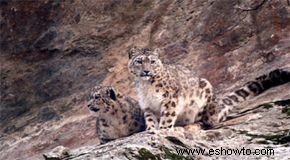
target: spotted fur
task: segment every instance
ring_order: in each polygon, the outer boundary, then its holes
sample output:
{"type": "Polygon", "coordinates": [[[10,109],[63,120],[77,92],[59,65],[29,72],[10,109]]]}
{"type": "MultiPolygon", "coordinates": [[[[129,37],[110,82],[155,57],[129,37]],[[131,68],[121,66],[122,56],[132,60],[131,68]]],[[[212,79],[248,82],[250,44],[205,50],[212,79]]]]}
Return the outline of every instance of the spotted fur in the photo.
{"type": "Polygon", "coordinates": [[[97,127],[97,132],[99,136],[102,144],[108,141],[123,137],[145,130],[145,123],[143,113],[140,108],[137,101],[129,97],[124,96],[117,91],[117,90],[112,87],[102,86],[96,86],[91,90],[87,106],[89,110],[96,114],[97,120],[96,129],[97,127]]]}
{"type": "Polygon", "coordinates": [[[205,79],[196,77],[191,71],[184,67],[179,65],[168,65],[162,63],[159,57],[159,51],[146,48],[138,48],[134,47],[129,52],[129,60],[128,67],[130,72],[136,79],[137,90],[139,98],[139,103],[144,113],[146,124],[146,129],[150,131],[158,129],[165,129],[172,128],[176,125],[182,126],[184,125],[193,124],[201,119],[201,112],[203,112],[205,106],[212,101],[213,95],[212,85],[205,79]]]}
{"type": "Polygon", "coordinates": [[[144,112],[147,130],[172,128],[176,125],[189,125],[198,122],[203,122],[204,127],[210,127],[226,119],[230,111],[239,104],[251,98],[259,95],[265,91],[273,87],[284,84],[290,81],[290,72],[283,69],[277,69],[272,71],[268,74],[263,75],[247,83],[242,87],[229,94],[218,99],[213,95],[213,88],[209,82],[205,79],[199,78],[186,68],[178,65],[171,65],[163,64],[159,57],[159,51],[155,49],[141,48],[134,47],[129,52],[129,60],[128,67],[130,72],[136,79],[136,85],[139,97],[139,104],[144,112]]]}
{"type": "MultiPolygon", "coordinates": [[[[267,74],[257,77],[255,80],[248,82],[241,87],[236,90],[235,91],[228,94],[219,99],[214,100],[205,110],[208,113],[205,113],[204,121],[206,125],[212,126],[220,122],[225,120],[232,109],[239,104],[259,95],[269,89],[290,82],[290,72],[286,69],[275,69],[267,74]]],[[[290,95],[290,90],[289,93],[290,95]]]]}

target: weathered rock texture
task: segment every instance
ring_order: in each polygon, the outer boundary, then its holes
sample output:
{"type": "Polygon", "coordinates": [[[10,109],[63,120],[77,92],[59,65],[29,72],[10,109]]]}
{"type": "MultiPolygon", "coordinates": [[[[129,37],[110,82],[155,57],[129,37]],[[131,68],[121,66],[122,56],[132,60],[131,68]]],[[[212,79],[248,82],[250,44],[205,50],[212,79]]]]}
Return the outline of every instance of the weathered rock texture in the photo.
{"type": "Polygon", "coordinates": [[[55,148],[54,150],[43,155],[47,159],[57,158],[62,159],[72,159],[76,160],[89,159],[151,159],[155,160],[164,159],[182,159],[186,160],[193,159],[265,159],[290,159],[290,143],[290,97],[289,92],[290,84],[275,88],[259,97],[242,106],[244,110],[249,110],[245,113],[242,109],[238,115],[246,114],[243,116],[224,122],[221,128],[209,130],[189,130],[185,129],[169,133],[164,133],[160,135],[154,135],[146,133],[139,133],[129,137],[110,142],[104,145],[90,145],[75,149],[64,148],[63,146],[55,148]],[[236,154],[232,151],[227,151],[227,156],[225,151],[221,152],[216,152],[212,155],[209,155],[209,149],[217,150],[222,148],[226,150],[231,149],[249,149],[253,152],[244,152],[240,154],[236,154]],[[175,150],[183,148],[195,150],[205,149],[205,154],[197,153],[188,153],[180,154],[175,150]],[[258,155],[254,154],[255,149],[260,149],[258,155]],[[281,97],[278,99],[270,99],[270,97],[281,97]],[[268,149],[273,149],[272,154],[270,150],[266,151],[268,149]],[[274,101],[274,103],[269,103],[269,101],[274,101]],[[256,106],[258,103],[263,105],[256,106]],[[281,100],[282,99],[289,99],[287,100],[281,100]]]}
{"type": "MultiPolygon", "coordinates": [[[[92,144],[98,144],[94,127],[94,118],[90,116],[84,105],[87,89],[98,84],[113,85],[121,91],[136,98],[133,79],[129,75],[127,71],[127,49],[135,45],[140,46],[159,47],[163,51],[161,55],[164,62],[176,64],[185,64],[201,76],[209,79],[216,88],[217,93],[222,94],[258,75],[279,67],[290,65],[290,26],[289,5],[286,0],[161,0],[154,1],[146,0],[70,0],[66,1],[52,0],[38,1],[0,0],[1,49],[0,60],[1,67],[0,138],[0,159],[42,159],[42,154],[57,146],[62,145],[71,149],[92,144]]],[[[289,126],[282,125],[281,130],[289,130],[289,126]]],[[[289,94],[285,88],[281,94],[289,94]]],[[[266,122],[262,122],[258,125],[267,126],[266,122]]],[[[271,119],[273,111],[267,118],[271,119]]],[[[270,96],[271,101],[275,98],[270,96]]]]}

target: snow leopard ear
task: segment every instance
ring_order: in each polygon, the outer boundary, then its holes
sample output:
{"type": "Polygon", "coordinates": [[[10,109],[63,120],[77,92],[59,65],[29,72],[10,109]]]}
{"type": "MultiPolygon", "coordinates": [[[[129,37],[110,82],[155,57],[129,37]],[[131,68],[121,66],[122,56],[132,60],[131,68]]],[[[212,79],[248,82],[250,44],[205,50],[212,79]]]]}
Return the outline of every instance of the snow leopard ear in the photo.
{"type": "Polygon", "coordinates": [[[161,52],[159,48],[155,48],[152,53],[154,53],[152,54],[156,56],[159,57],[159,53],[161,52]]]}
{"type": "Polygon", "coordinates": [[[101,85],[97,85],[95,86],[89,90],[88,96],[89,94],[88,99],[95,99],[96,96],[95,96],[97,92],[99,95],[103,87],[101,85]]]}
{"type": "Polygon", "coordinates": [[[135,46],[129,50],[128,53],[129,59],[131,59],[138,54],[139,49],[135,46]]]}
{"type": "Polygon", "coordinates": [[[111,86],[108,90],[108,94],[111,99],[113,100],[117,100],[117,91],[112,87],[111,86]]]}

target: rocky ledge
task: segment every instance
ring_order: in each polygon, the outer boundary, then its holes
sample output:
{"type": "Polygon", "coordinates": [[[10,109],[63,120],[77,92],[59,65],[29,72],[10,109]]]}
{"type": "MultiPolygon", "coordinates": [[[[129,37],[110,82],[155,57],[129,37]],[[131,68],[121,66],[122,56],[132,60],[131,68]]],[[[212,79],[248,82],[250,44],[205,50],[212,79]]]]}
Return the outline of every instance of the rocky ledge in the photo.
{"type": "Polygon", "coordinates": [[[74,149],[70,149],[62,146],[58,146],[50,152],[44,154],[45,160],[66,159],[82,160],[85,159],[138,159],[145,160],[149,159],[154,160],[168,159],[177,160],[204,159],[284,159],[290,159],[290,145],[290,93],[289,95],[290,84],[286,84],[275,89],[273,89],[248,103],[243,105],[241,110],[231,117],[231,119],[223,123],[221,127],[209,130],[195,130],[187,128],[177,127],[175,131],[167,132],[164,131],[157,134],[151,134],[144,132],[133,135],[132,136],[116,140],[103,145],[90,145],[74,149]],[[281,99],[271,99],[271,97],[281,97],[281,99]],[[186,151],[181,149],[188,149],[186,151]]]}

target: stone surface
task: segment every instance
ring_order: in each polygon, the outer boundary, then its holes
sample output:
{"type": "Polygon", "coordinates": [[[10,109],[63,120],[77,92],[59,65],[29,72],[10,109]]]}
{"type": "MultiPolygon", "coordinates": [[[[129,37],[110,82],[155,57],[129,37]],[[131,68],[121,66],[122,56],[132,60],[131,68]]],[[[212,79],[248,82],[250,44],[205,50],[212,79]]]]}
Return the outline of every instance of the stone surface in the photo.
{"type": "MultiPolygon", "coordinates": [[[[220,95],[257,76],[275,68],[289,66],[290,58],[290,27],[289,5],[286,0],[274,0],[270,1],[256,0],[245,0],[241,1],[233,0],[159,0],[155,1],[147,0],[78,0],[64,1],[54,0],[36,1],[0,0],[0,7],[0,47],[0,79],[1,83],[0,122],[0,159],[39,159],[43,158],[42,154],[60,145],[73,149],[99,143],[94,128],[94,119],[84,107],[88,88],[95,86],[96,84],[113,85],[122,92],[136,98],[134,83],[127,71],[127,50],[134,45],[140,46],[159,47],[162,51],[161,56],[164,62],[176,64],[185,64],[201,76],[209,79],[216,88],[216,92],[220,95]]],[[[267,99],[274,102],[275,97],[286,99],[280,95],[272,96],[267,99]]],[[[288,90],[282,90],[281,94],[286,94],[288,90]]],[[[253,104],[261,104],[254,101],[253,104]]]]}
{"type": "MultiPolygon", "coordinates": [[[[290,102],[289,99],[287,101],[281,101],[273,103],[267,103],[260,106],[252,106],[253,111],[259,114],[259,117],[252,113],[247,113],[247,115],[226,122],[223,127],[218,129],[193,131],[185,129],[169,133],[163,133],[159,135],[154,135],[147,133],[138,133],[129,137],[113,141],[103,145],[92,145],[70,150],[68,155],[63,159],[71,159],[75,160],[88,159],[149,159],[183,159],[187,160],[192,159],[274,159],[280,160],[281,158],[286,160],[290,158],[289,151],[290,153],[290,123],[289,119],[290,114],[283,114],[282,111],[284,107],[290,109],[290,102]],[[191,149],[191,153],[178,154],[177,149],[191,149]],[[237,149],[241,150],[240,154],[228,150],[232,150],[237,149]],[[210,155],[209,151],[210,149],[216,150],[210,155]],[[258,155],[252,153],[258,149],[259,151],[258,155]],[[251,152],[247,151],[242,152],[242,149],[251,150],[251,152]],[[204,148],[204,154],[200,153],[204,148]],[[281,102],[285,105],[280,106],[281,102]],[[219,153],[216,149],[220,149],[219,153]],[[192,153],[195,149],[196,153],[192,153]],[[268,105],[272,107],[265,107],[268,105]],[[251,120],[248,118],[252,116],[251,120]]],[[[44,154],[44,156],[52,154],[51,152],[44,154]]],[[[285,96],[289,98],[289,94],[285,96]]],[[[257,101],[264,101],[261,99],[257,101]]]]}
{"type": "Polygon", "coordinates": [[[69,157],[70,152],[69,154],[69,149],[62,146],[59,146],[55,148],[49,153],[44,155],[44,158],[48,160],[54,160],[66,158],[68,155],[69,157]]]}

